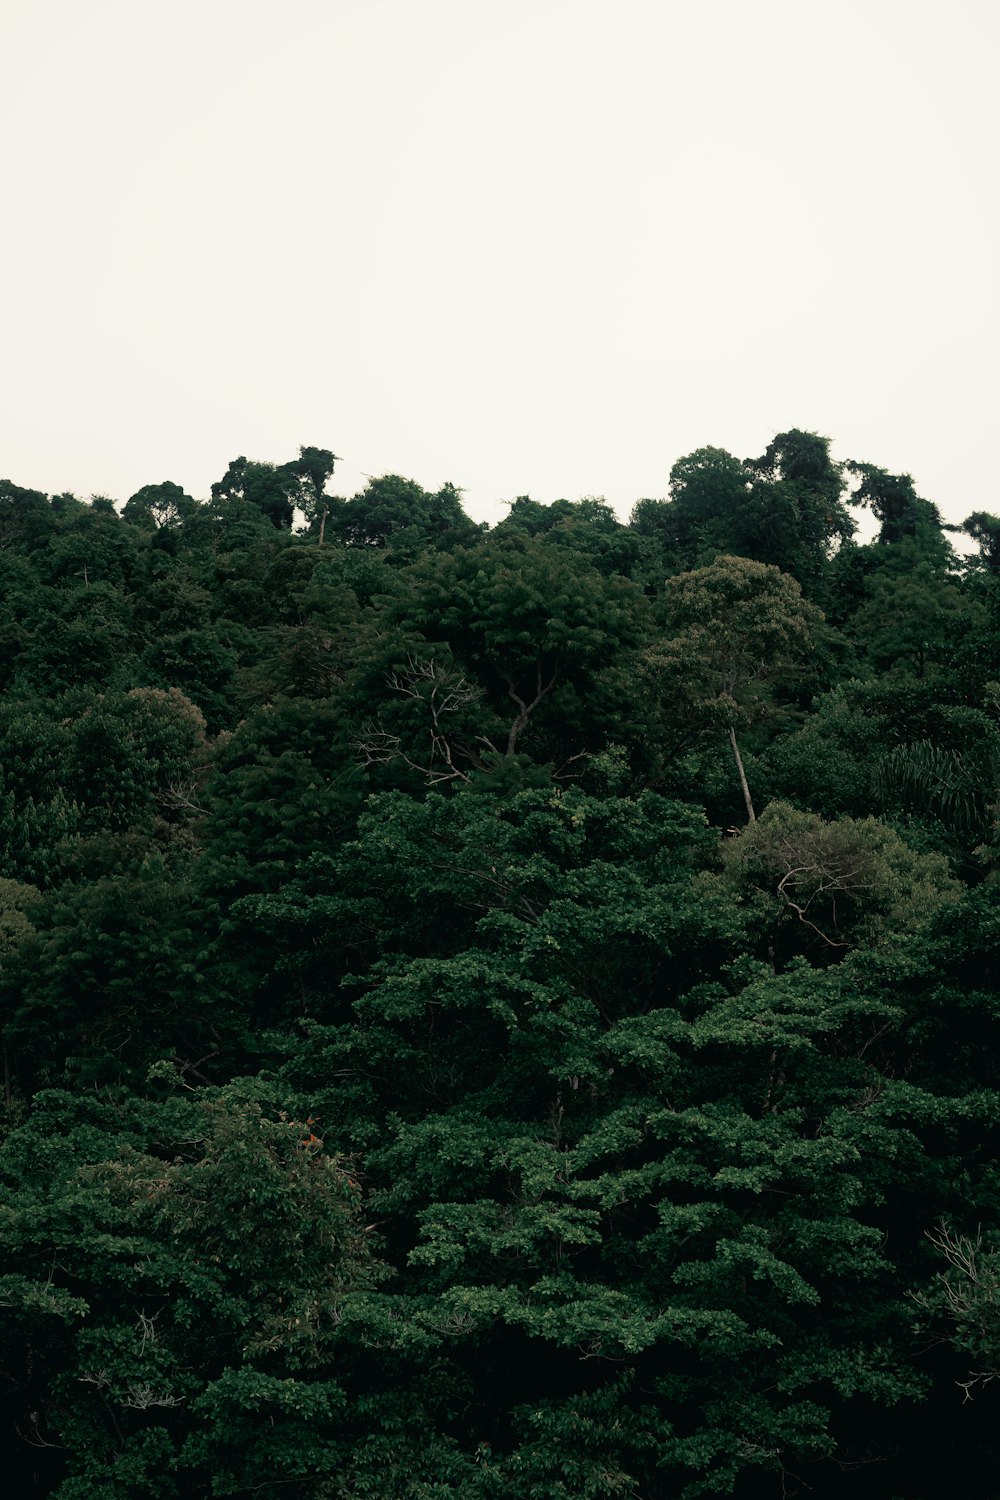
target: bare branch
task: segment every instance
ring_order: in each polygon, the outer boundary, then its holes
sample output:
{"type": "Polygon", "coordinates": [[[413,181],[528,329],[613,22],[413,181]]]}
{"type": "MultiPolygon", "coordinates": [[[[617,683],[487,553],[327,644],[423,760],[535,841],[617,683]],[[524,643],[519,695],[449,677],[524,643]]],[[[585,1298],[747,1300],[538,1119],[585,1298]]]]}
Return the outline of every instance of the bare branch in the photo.
{"type": "Polygon", "coordinates": [[[507,685],[508,695],[520,711],[512,723],[508,736],[506,753],[509,757],[515,753],[517,743],[529,721],[531,714],[541,701],[554,689],[558,676],[558,662],[553,668],[551,675],[546,681],[543,677],[542,665],[540,661],[536,668],[536,678],[535,693],[530,701],[521,697],[516,689],[514,679],[507,674],[503,674],[503,679],[507,685]]]}
{"type": "Polygon", "coordinates": [[[468,784],[472,778],[455,763],[458,755],[476,765],[477,754],[454,739],[445,721],[482,697],[481,690],[462,676],[432,660],[425,661],[409,656],[406,669],[388,674],[386,681],[392,691],[423,706],[428,718],[426,748],[422,755],[404,748],[402,737],[385,729],[381,720],[367,722],[352,743],[365,765],[386,764],[399,760],[424,777],[431,786],[458,779],[468,784]]]}

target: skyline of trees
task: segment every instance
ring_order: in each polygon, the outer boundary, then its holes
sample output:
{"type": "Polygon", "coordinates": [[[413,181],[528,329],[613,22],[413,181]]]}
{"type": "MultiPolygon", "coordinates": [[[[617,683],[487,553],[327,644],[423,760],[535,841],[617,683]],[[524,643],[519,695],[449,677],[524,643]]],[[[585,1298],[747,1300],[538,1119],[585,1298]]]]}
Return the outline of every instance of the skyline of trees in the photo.
{"type": "Polygon", "coordinates": [[[943,1463],[958,1494],[991,1495],[998,1453],[1000,1194],[1000,1008],[996,980],[1000,908],[1000,519],[979,510],[964,525],[978,552],[957,558],[937,509],[902,475],[830,460],[828,440],[792,429],[748,462],[706,447],[673,465],[668,500],[639,500],[628,523],[597,498],[542,505],[522,495],[492,529],[466,517],[458,490],[383,475],[349,500],[328,494],[335,454],[311,447],[281,466],[237,458],[203,502],[164,481],[116,505],[0,485],[0,1019],[5,1068],[0,1133],[0,1421],[22,1493],[64,1500],[186,1500],[251,1494],[307,1500],[777,1499],[936,1500],[943,1463]],[[878,534],[857,544],[848,502],[870,507],[878,534]]]}

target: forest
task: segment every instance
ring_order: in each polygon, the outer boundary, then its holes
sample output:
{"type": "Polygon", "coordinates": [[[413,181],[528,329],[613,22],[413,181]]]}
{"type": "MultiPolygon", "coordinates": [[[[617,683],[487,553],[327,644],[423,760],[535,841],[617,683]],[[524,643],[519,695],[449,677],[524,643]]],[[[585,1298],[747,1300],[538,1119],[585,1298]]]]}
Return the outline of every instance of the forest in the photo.
{"type": "Polygon", "coordinates": [[[451,483],[434,493],[393,474],[337,497],[333,451],[309,446],[281,465],[237,458],[201,501],[170,481],[147,485],[123,504],[0,484],[0,998],[4,1071],[0,1131],[0,1421],[11,1493],[65,1500],[702,1500],[932,1500],[997,1496],[1000,1441],[1000,517],[978,510],[953,529],[907,475],[832,458],[826,437],[789,429],[751,461],[708,446],[674,463],[666,497],[638,499],[626,524],[603,500],[512,501],[496,526],[474,524],[451,483]]]}

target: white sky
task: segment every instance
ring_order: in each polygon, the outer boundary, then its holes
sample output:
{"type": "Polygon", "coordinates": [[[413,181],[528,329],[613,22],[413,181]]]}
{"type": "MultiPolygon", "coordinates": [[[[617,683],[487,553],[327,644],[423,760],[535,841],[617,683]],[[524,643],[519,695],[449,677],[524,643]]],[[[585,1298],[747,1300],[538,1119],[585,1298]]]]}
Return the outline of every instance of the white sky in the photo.
{"type": "Polygon", "coordinates": [[[671,463],[704,443],[755,457],[775,432],[796,425],[832,436],[835,454],[907,471],[953,522],[975,509],[1000,510],[995,434],[1000,336],[1000,2],[993,0],[97,0],[0,0],[0,201],[5,209],[0,245],[0,475],[30,487],[126,497],[142,485],[170,478],[201,498],[237,454],[283,462],[311,443],[343,455],[332,488],[350,495],[370,473],[400,472],[431,488],[452,479],[476,519],[499,519],[503,500],[604,494],[624,518],[638,496],[665,494],[671,463]]]}

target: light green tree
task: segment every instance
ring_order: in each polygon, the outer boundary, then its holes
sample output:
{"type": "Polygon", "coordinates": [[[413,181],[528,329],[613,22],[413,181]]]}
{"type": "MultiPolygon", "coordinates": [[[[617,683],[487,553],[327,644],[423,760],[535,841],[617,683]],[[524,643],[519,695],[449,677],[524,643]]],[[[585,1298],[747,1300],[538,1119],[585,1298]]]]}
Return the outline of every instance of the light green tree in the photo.
{"type": "Polygon", "coordinates": [[[713,563],[667,580],[663,597],[664,639],[652,649],[650,660],[660,671],[666,688],[672,679],[707,728],[723,729],[729,741],[748,817],[752,822],[756,816],[736,733],[737,723],[751,723],[762,712],[764,687],[808,655],[814,627],[822,620],[821,612],[804,598],[796,580],[772,566],[741,557],[718,556],[713,563]]]}

